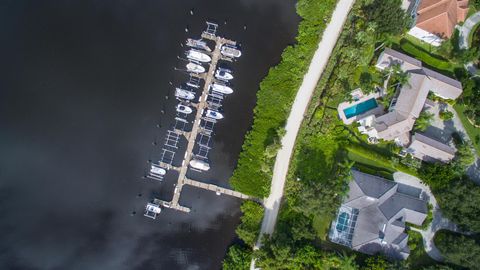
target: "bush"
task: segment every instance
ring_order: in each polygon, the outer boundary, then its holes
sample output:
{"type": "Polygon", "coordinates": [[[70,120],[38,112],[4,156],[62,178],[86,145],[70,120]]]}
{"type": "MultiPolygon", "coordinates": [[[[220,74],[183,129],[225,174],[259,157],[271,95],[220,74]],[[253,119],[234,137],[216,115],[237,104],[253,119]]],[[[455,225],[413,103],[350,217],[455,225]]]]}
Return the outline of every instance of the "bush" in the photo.
{"type": "Polygon", "coordinates": [[[453,112],[452,112],[448,110],[442,110],[441,112],[440,110],[439,116],[442,120],[447,121],[453,119],[454,115],[453,112]]]}
{"type": "Polygon", "coordinates": [[[406,39],[402,39],[400,42],[400,46],[403,51],[421,61],[427,65],[440,71],[445,71],[451,73],[453,68],[452,64],[448,60],[435,57],[430,53],[415,45],[406,39]]]}
{"type": "Polygon", "coordinates": [[[477,269],[480,264],[480,246],[474,239],[470,238],[454,233],[446,231],[439,231],[435,236],[434,240],[435,244],[440,251],[444,257],[446,262],[465,267],[469,269],[477,269]]]}
{"type": "Polygon", "coordinates": [[[238,245],[234,245],[229,248],[229,249],[227,254],[223,262],[223,265],[222,269],[225,270],[242,270],[249,269],[252,258],[252,250],[249,248],[242,246],[238,245]]]}
{"type": "Polygon", "coordinates": [[[241,218],[241,224],[237,227],[236,232],[240,239],[242,239],[247,245],[252,246],[254,245],[258,236],[260,230],[260,226],[262,221],[264,210],[262,206],[252,201],[245,201],[241,207],[241,211],[243,212],[243,216],[241,218]]]}
{"type": "Polygon", "coordinates": [[[238,163],[230,182],[234,189],[249,195],[262,198],[268,194],[271,180],[271,171],[282,132],[282,128],[287,118],[297,91],[308,68],[311,59],[318,45],[318,42],[331,14],[337,1],[333,0],[320,1],[300,0],[297,4],[297,12],[303,19],[299,26],[296,45],[287,47],[282,54],[282,61],[275,67],[270,69],[269,73],[263,80],[257,93],[257,103],[254,113],[254,121],[251,129],[246,136],[239,158],[238,163]],[[267,148],[269,150],[268,155],[265,154],[267,148]]]}

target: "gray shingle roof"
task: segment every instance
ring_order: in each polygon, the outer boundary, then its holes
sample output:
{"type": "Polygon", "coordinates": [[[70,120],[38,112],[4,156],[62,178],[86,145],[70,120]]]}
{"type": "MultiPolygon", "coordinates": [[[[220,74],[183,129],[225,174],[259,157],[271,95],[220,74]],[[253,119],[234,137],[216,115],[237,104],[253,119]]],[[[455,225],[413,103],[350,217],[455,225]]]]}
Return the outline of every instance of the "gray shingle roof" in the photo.
{"type": "MultiPolygon", "coordinates": [[[[351,207],[348,209],[355,209],[358,213],[353,231],[352,241],[348,246],[355,250],[369,254],[373,254],[378,252],[382,252],[389,256],[397,258],[405,258],[409,252],[407,244],[408,237],[404,232],[405,226],[405,222],[409,222],[420,225],[425,218],[428,210],[426,201],[419,199],[422,191],[417,188],[353,170],[352,173],[353,179],[350,183],[350,190],[348,196],[342,207],[351,207]]],[[[333,242],[336,242],[331,233],[330,238],[333,242]]],[[[337,219],[332,224],[333,229],[337,221],[337,219]]]]}

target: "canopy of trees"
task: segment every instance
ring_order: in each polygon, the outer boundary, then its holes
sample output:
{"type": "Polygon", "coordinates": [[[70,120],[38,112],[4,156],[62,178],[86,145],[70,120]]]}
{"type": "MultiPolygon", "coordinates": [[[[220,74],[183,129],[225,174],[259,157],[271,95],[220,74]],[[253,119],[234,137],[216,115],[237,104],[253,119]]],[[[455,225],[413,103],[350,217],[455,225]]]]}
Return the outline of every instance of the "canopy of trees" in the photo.
{"type": "Polygon", "coordinates": [[[261,224],[263,216],[264,210],[262,206],[254,202],[250,201],[245,201],[241,207],[241,211],[243,212],[243,216],[241,218],[241,224],[237,227],[236,232],[240,239],[242,239],[247,245],[252,246],[254,245],[256,241],[259,234],[261,224]]]}
{"type": "Polygon", "coordinates": [[[436,246],[440,251],[444,257],[447,262],[457,265],[465,267],[469,269],[478,269],[480,262],[480,246],[474,239],[461,235],[445,231],[441,231],[436,234],[434,241],[436,246]]]}

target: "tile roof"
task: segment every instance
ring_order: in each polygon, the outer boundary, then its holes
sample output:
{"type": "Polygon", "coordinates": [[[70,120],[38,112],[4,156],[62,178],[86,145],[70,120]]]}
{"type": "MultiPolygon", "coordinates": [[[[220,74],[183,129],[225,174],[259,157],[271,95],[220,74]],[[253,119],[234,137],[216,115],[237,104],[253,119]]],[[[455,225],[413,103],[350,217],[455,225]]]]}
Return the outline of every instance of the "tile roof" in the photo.
{"type": "Polygon", "coordinates": [[[412,139],[412,142],[408,148],[408,152],[414,156],[420,159],[427,161],[440,161],[447,162],[453,159],[455,155],[456,150],[449,146],[419,133],[415,133],[412,139]]]}
{"type": "Polygon", "coordinates": [[[416,27],[420,28],[431,33],[441,37],[448,38],[452,36],[456,24],[465,20],[468,10],[468,0],[421,0],[420,4],[417,10],[417,16],[416,27]]]}

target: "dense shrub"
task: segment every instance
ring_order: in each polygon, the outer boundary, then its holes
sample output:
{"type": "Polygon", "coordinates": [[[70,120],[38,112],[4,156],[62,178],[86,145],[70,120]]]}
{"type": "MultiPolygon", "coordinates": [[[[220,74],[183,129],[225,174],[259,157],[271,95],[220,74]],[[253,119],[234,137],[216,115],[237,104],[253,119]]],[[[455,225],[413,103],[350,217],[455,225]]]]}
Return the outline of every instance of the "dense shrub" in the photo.
{"type": "Polygon", "coordinates": [[[236,232],[240,239],[242,239],[248,246],[253,246],[258,236],[260,230],[260,226],[262,221],[263,215],[264,210],[262,206],[254,202],[250,201],[245,201],[241,207],[241,211],[243,212],[243,216],[241,218],[241,224],[237,227],[236,232]]]}
{"type": "Polygon", "coordinates": [[[282,129],[288,116],[292,102],[301,83],[304,74],[308,68],[311,59],[318,45],[318,42],[336,4],[336,0],[300,0],[297,5],[297,12],[303,19],[299,26],[296,45],[287,47],[283,53],[281,62],[275,67],[270,69],[268,74],[261,83],[257,96],[257,103],[254,113],[254,120],[252,128],[246,136],[238,162],[237,167],[230,181],[231,185],[237,190],[246,194],[262,198],[268,194],[271,180],[271,169],[275,160],[274,155],[278,147],[269,147],[279,143],[282,129]],[[265,149],[271,149],[267,155],[265,149]]]}
{"type": "Polygon", "coordinates": [[[465,267],[469,269],[477,269],[480,264],[480,245],[473,239],[465,236],[450,232],[446,231],[439,231],[435,236],[434,241],[436,246],[440,251],[444,257],[446,262],[465,267]]]}

